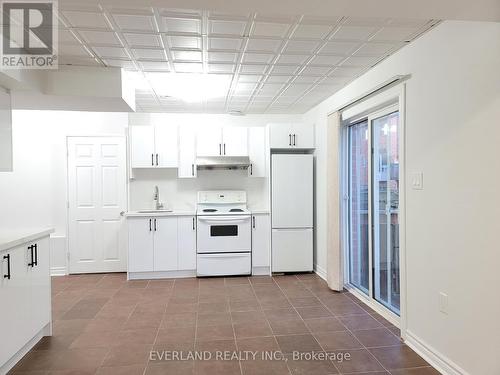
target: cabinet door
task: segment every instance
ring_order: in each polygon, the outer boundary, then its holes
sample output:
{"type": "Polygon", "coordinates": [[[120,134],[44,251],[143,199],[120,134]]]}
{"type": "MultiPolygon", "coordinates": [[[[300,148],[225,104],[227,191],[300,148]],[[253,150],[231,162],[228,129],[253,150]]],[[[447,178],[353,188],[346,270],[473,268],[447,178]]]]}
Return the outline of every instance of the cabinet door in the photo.
{"type": "Polygon", "coordinates": [[[27,264],[27,255],[24,244],[23,246],[6,251],[0,253],[1,268],[0,295],[1,306],[0,311],[0,328],[2,343],[0,346],[0,365],[3,364],[22,348],[32,337],[31,327],[29,323],[30,319],[30,300],[31,296],[30,275],[27,264]],[[8,264],[10,261],[10,279],[4,278],[8,273],[8,264]],[[3,257],[9,257],[9,260],[3,257]]]}
{"type": "Polygon", "coordinates": [[[165,125],[155,125],[155,166],[163,168],[176,168],[178,165],[178,135],[177,126],[165,125]]]}
{"type": "Polygon", "coordinates": [[[51,321],[51,290],[50,267],[50,247],[49,236],[38,240],[30,245],[37,245],[34,252],[36,263],[31,269],[31,304],[32,306],[30,310],[31,311],[32,333],[33,335],[37,333],[51,321]]]}
{"type": "Polygon", "coordinates": [[[226,156],[248,156],[248,127],[224,127],[223,131],[222,154],[226,156]]]}
{"type": "Polygon", "coordinates": [[[266,129],[263,127],[252,127],[248,129],[248,147],[250,162],[251,163],[248,172],[249,177],[266,177],[267,173],[266,156],[266,129]]]}
{"type": "Polygon", "coordinates": [[[154,126],[132,126],[129,128],[130,142],[130,162],[132,168],[152,168],[155,164],[154,126]]]}
{"type": "Polygon", "coordinates": [[[196,145],[197,143],[197,156],[217,156],[222,155],[222,135],[221,128],[210,126],[198,128],[196,145]]]}
{"type": "Polygon", "coordinates": [[[154,244],[154,271],[172,271],[177,270],[178,263],[177,250],[177,218],[173,216],[171,217],[161,217],[153,218],[154,244]]]}
{"type": "Polygon", "coordinates": [[[256,214],[252,216],[252,267],[270,267],[270,261],[271,229],[270,214],[256,214]]]}
{"type": "Polygon", "coordinates": [[[197,176],[196,163],[196,134],[195,130],[191,127],[182,127],[182,125],[179,129],[179,154],[178,177],[181,178],[194,178],[197,176]]]}
{"type": "Polygon", "coordinates": [[[313,270],[313,229],[272,229],[272,272],[305,272],[313,270]]]}
{"type": "Polygon", "coordinates": [[[195,217],[186,216],[188,217],[178,217],[178,270],[196,270],[196,222],[195,217]]]}
{"type": "Polygon", "coordinates": [[[292,124],[292,142],[293,148],[310,149],[316,148],[315,147],[314,130],[314,126],[300,123],[292,124]]]}
{"type": "Polygon", "coordinates": [[[128,218],[128,233],[129,243],[128,270],[131,272],[144,272],[153,271],[153,239],[154,235],[152,218],[128,218]]]}
{"type": "Polygon", "coordinates": [[[291,124],[287,123],[277,123],[273,124],[269,124],[270,134],[270,148],[277,149],[284,149],[293,148],[292,143],[292,133],[293,133],[291,124]]]}

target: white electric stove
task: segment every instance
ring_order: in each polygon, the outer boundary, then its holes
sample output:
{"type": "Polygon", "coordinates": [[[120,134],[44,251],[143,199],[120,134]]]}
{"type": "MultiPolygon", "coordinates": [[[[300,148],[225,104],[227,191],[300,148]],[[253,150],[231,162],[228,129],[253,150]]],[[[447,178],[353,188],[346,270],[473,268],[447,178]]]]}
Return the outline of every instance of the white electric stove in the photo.
{"type": "Polygon", "coordinates": [[[251,215],[247,208],[247,199],[245,191],[199,191],[197,205],[197,276],[213,276],[246,275],[251,274],[251,215]]]}

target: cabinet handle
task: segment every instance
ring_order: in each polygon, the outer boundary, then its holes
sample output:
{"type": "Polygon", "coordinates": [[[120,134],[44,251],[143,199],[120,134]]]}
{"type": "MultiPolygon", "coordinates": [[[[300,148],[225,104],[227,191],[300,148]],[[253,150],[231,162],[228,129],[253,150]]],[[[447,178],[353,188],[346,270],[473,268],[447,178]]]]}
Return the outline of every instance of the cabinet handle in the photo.
{"type": "Polygon", "coordinates": [[[149,219],[149,230],[151,233],[152,229],[152,219],[149,219]]]}
{"type": "Polygon", "coordinates": [[[38,259],[37,244],[35,244],[34,247],[35,256],[34,265],[37,266],[38,266],[38,259]]]}
{"type": "Polygon", "coordinates": [[[222,146],[220,142],[219,145],[219,155],[222,155],[222,151],[221,150],[222,146]]]}
{"type": "Polygon", "coordinates": [[[296,134],[293,134],[293,146],[296,146],[296,134]]]}
{"type": "Polygon", "coordinates": [[[256,226],[255,216],[252,216],[252,225],[255,230],[256,226]]]}
{"type": "Polygon", "coordinates": [[[26,249],[30,250],[31,262],[28,263],[28,267],[29,266],[33,267],[34,265],[34,247],[35,246],[31,245],[26,249]]]}
{"type": "Polygon", "coordinates": [[[226,155],[226,145],[224,142],[223,147],[223,154],[226,155]]]}
{"type": "Polygon", "coordinates": [[[253,164],[250,164],[250,175],[253,175],[253,164]]]}
{"type": "Polygon", "coordinates": [[[293,145],[292,144],[292,137],[290,133],[289,135],[289,146],[293,145]]]}
{"type": "Polygon", "coordinates": [[[154,166],[154,154],[151,154],[151,165],[154,166]]]}
{"type": "Polygon", "coordinates": [[[154,222],[154,231],[157,231],[157,220],[155,217],[154,222]]]}
{"type": "Polygon", "coordinates": [[[195,174],[194,169],[194,164],[192,164],[192,176],[196,175],[195,174]]]}
{"type": "Polygon", "coordinates": [[[193,216],[192,221],[192,228],[194,232],[195,229],[195,219],[193,216]]]}
{"type": "Polygon", "coordinates": [[[156,166],[160,165],[159,164],[159,158],[157,153],[156,155],[156,166]]]}
{"type": "Polygon", "coordinates": [[[11,271],[10,258],[10,254],[6,254],[8,255],[4,255],[3,257],[4,261],[6,258],[7,262],[7,274],[2,277],[10,280],[11,278],[11,271]]]}

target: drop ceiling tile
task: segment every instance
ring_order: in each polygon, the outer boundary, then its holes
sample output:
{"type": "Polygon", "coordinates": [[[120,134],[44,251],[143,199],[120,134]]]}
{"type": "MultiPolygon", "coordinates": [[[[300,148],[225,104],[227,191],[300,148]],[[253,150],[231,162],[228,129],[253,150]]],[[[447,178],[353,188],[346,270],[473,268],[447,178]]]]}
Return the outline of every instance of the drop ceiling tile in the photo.
{"type": "Polygon", "coordinates": [[[241,67],[241,73],[246,74],[244,73],[264,74],[268,67],[268,65],[252,64],[242,64],[241,67]]]}
{"type": "Polygon", "coordinates": [[[420,29],[415,27],[384,27],[374,35],[371,41],[404,41],[411,40],[414,35],[418,34],[420,29]]]}
{"type": "Polygon", "coordinates": [[[235,92],[238,93],[246,93],[251,92],[255,89],[257,85],[255,82],[251,83],[246,83],[242,82],[244,83],[238,83],[235,87],[235,92]]]}
{"type": "Polygon", "coordinates": [[[281,96],[277,98],[274,105],[290,105],[297,101],[298,97],[293,96],[281,96]]]}
{"type": "Polygon", "coordinates": [[[377,56],[367,56],[353,55],[346,59],[342,64],[342,65],[353,66],[358,66],[369,67],[373,65],[379,60],[383,57],[383,55],[377,56]]]}
{"type": "Polygon", "coordinates": [[[129,33],[125,33],[124,36],[127,43],[132,47],[161,47],[160,36],[157,34],[151,34],[129,33]]]}
{"type": "Polygon", "coordinates": [[[297,76],[294,80],[293,82],[298,84],[305,83],[314,83],[320,79],[320,77],[308,76],[297,76]]]}
{"type": "Polygon", "coordinates": [[[152,71],[169,71],[169,64],[166,62],[160,62],[146,61],[142,61],[138,63],[142,68],[143,70],[147,72],[152,71]]]}
{"type": "Polygon", "coordinates": [[[363,67],[343,66],[338,66],[340,67],[335,68],[335,70],[329,74],[329,76],[334,77],[354,77],[359,74],[367,68],[363,67]]]}
{"type": "Polygon", "coordinates": [[[147,49],[143,48],[139,49],[137,48],[132,50],[132,52],[133,56],[137,59],[156,60],[166,60],[166,57],[163,50],[161,49],[147,49]]]}
{"type": "Polygon", "coordinates": [[[334,41],[327,42],[321,49],[319,53],[323,54],[346,55],[351,53],[362,44],[359,42],[354,42],[334,41]]]}
{"type": "Polygon", "coordinates": [[[101,29],[109,29],[109,26],[103,14],[101,13],[88,12],[78,11],[62,11],[63,16],[70,22],[71,26],[76,27],[98,28],[101,29]]]}
{"type": "Polygon", "coordinates": [[[396,43],[390,43],[374,42],[370,42],[362,45],[356,52],[356,53],[365,54],[386,54],[398,46],[398,44],[396,43]]]}
{"type": "Polygon", "coordinates": [[[78,56],[91,57],[89,53],[87,52],[83,46],[79,44],[77,45],[71,45],[61,44],[58,51],[59,55],[66,56],[78,56]]]}
{"type": "Polygon", "coordinates": [[[322,76],[328,73],[331,68],[332,67],[324,66],[306,66],[301,72],[300,74],[303,75],[318,76],[322,76]]]}
{"type": "Polygon", "coordinates": [[[258,74],[240,74],[238,77],[238,82],[259,82],[262,78],[262,76],[258,74]]]}
{"type": "Polygon", "coordinates": [[[339,28],[332,37],[332,39],[353,40],[358,40],[363,41],[367,40],[370,36],[380,29],[379,27],[369,26],[346,26],[344,25],[339,28]]]}
{"type": "Polygon", "coordinates": [[[78,30],[79,34],[82,36],[85,41],[91,44],[96,45],[109,45],[122,46],[119,40],[114,32],[98,31],[90,31],[78,30]]]}
{"type": "Polygon", "coordinates": [[[201,49],[202,45],[201,39],[200,37],[186,36],[168,36],[167,39],[168,43],[171,48],[186,49],[201,49]]]}
{"type": "Polygon", "coordinates": [[[274,65],[272,72],[274,74],[293,74],[298,70],[299,66],[295,65],[274,65]]]}
{"type": "Polygon", "coordinates": [[[128,31],[126,30],[135,31],[142,31],[151,32],[155,31],[155,25],[153,16],[143,15],[117,14],[113,14],[112,16],[114,20],[121,30],[128,31]]]}
{"type": "Polygon", "coordinates": [[[266,83],[284,83],[289,81],[293,76],[289,75],[272,75],[272,74],[268,76],[266,80],[266,83]]]}
{"type": "Polygon", "coordinates": [[[221,52],[208,52],[208,62],[222,62],[222,63],[226,62],[231,63],[235,63],[237,59],[238,55],[237,53],[221,52]]]}
{"type": "Polygon", "coordinates": [[[79,42],[71,32],[71,31],[64,29],[59,29],[58,38],[58,42],[61,43],[65,43],[72,44],[79,43],[79,42]]]}
{"type": "Polygon", "coordinates": [[[274,93],[278,91],[282,88],[284,87],[284,85],[280,83],[266,83],[260,88],[259,93],[274,93]]]}
{"type": "Polygon", "coordinates": [[[268,54],[250,53],[246,53],[243,57],[243,62],[246,63],[257,63],[268,64],[274,59],[275,55],[273,54],[268,54]]]}
{"type": "Polygon", "coordinates": [[[129,58],[129,57],[124,48],[116,47],[103,47],[95,46],[97,47],[93,47],[93,49],[99,56],[104,58],[108,57],[113,58],[129,58]]]}
{"type": "Polygon", "coordinates": [[[332,66],[339,64],[341,61],[345,59],[345,56],[325,55],[317,55],[312,59],[311,64],[317,65],[321,65],[332,66]]]}
{"type": "Polygon", "coordinates": [[[255,22],[254,28],[252,34],[254,36],[259,36],[276,37],[281,38],[285,37],[290,27],[290,24],[281,23],[267,22],[255,22]]]}
{"type": "Polygon", "coordinates": [[[197,62],[201,62],[202,58],[202,53],[199,51],[178,50],[172,50],[171,53],[175,61],[176,60],[197,62]]]}
{"type": "Polygon", "coordinates": [[[390,20],[388,18],[374,17],[348,17],[343,23],[344,25],[363,26],[375,26],[373,27],[383,26],[387,24],[390,20]]]}
{"type": "Polygon", "coordinates": [[[277,63],[280,64],[303,64],[310,56],[311,55],[301,54],[284,54],[279,56],[277,63]]]}
{"type": "Polygon", "coordinates": [[[108,66],[119,67],[121,67],[127,70],[136,70],[136,68],[133,62],[129,60],[111,59],[106,59],[102,61],[108,66]]]}
{"type": "Polygon", "coordinates": [[[210,63],[209,62],[208,67],[209,72],[214,73],[227,73],[231,74],[234,73],[235,69],[235,65],[233,64],[218,64],[210,63]]]}
{"type": "Polygon", "coordinates": [[[185,73],[190,73],[194,72],[198,73],[203,71],[203,65],[200,63],[177,63],[177,62],[173,64],[176,71],[176,72],[185,73]]]}
{"type": "Polygon", "coordinates": [[[388,24],[392,26],[407,27],[414,27],[418,28],[420,27],[429,26],[430,24],[429,20],[421,19],[410,19],[400,18],[398,19],[391,19],[387,21],[387,25],[388,24]]]}
{"type": "Polygon", "coordinates": [[[209,49],[212,50],[220,50],[239,51],[242,45],[242,39],[240,38],[218,38],[210,37],[208,40],[209,49]]]}
{"type": "Polygon", "coordinates": [[[302,94],[308,89],[311,87],[311,84],[305,84],[293,83],[284,91],[283,95],[288,96],[290,96],[302,94]]]}
{"type": "Polygon", "coordinates": [[[201,20],[194,18],[179,18],[163,17],[164,26],[167,33],[190,33],[201,34],[201,20]]]}
{"type": "Polygon", "coordinates": [[[332,26],[328,25],[323,25],[299,24],[293,33],[292,38],[317,39],[322,39],[327,36],[330,31],[332,30],[332,26]]]}
{"type": "Polygon", "coordinates": [[[240,38],[242,35],[243,37],[247,22],[240,20],[209,20],[209,33],[211,34],[224,35],[239,36],[240,38]]]}
{"type": "Polygon", "coordinates": [[[63,65],[67,65],[88,66],[100,66],[101,64],[97,62],[94,58],[89,57],[73,56],[60,56],[59,59],[59,64],[63,65]]]}
{"type": "Polygon", "coordinates": [[[247,51],[264,52],[269,52],[276,53],[280,48],[283,43],[283,39],[263,39],[249,38],[247,46],[247,51]]]}
{"type": "Polygon", "coordinates": [[[320,45],[319,41],[313,40],[308,41],[302,40],[289,40],[285,48],[285,52],[288,53],[298,52],[299,53],[311,53],[320,45]]]}

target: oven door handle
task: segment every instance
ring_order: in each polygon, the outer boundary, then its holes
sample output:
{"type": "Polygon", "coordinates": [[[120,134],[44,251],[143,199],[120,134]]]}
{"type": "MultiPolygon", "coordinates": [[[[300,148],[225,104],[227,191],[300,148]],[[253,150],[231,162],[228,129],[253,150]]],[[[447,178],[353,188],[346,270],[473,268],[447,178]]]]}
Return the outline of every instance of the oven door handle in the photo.
{"type": "Polygon", "coordinates": [[[242,223],[250,221],[250,216],[240,217],[242,216],[230,216],[218,217],[215,216],[211,217],[198,217],[198,220],[203,222],[212,223],[242,223]]]}

